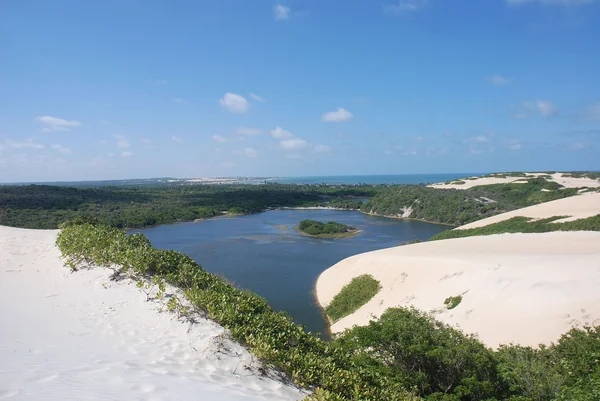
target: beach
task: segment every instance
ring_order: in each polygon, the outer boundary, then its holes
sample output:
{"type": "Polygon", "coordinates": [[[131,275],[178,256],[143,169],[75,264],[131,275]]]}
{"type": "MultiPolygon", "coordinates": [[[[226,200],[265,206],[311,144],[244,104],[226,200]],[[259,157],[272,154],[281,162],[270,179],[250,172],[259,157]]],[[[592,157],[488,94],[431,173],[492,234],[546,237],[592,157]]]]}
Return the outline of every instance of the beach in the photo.
{"type": "Polygon", "coordinates": [[[277,379],[274,374],[263,375],[255,358],[243,347],[229,339],[223,328],[211,321],[201,318],[194,324],[178,320],[157,302],[147,302],[146,297],[131,280],[111,281],[109,269],[83,269],[73,273],[61,263],[58,250],[54,244],[58,230],[31,230],[0,227],[0,320],[3,326],[0,341],[0,399],[17,400],[215,400],[219,401],[300,400],[306,395],[277,379]]]}

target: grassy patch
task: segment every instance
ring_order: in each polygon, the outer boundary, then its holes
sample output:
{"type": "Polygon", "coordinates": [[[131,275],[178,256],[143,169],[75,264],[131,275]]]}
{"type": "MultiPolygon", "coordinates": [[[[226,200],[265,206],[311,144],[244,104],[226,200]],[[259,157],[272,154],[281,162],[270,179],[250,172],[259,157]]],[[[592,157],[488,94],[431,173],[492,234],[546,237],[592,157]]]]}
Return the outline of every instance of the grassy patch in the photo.
{"type": "Polygon", "coordinates": [[[380,290],[380,282],[370,275],[366,274],[353,278],[350,283],[343,287],[341,291],[336,295],[330,304],[324,311],[334,323],[344,317],[349,315],[371,300],[380,290]]]}
{"type": "Polygon", "coordinates": [[[449,310],[456,308],[461,302],[462,300],[462,296],[458,295],[459,296],[450,297],[446,298],[444,302],[444,304],[447,308],[449,310]]]}
{"type": "Polygon", "coordinates": [[[600,214],[592,217],[561,223],[552,223],[567,216],[556,216],[544,219],[534,221],[530,218],[524,217],[516,217],[493,224],[478,228],[459,230],[448,230],[431,237],[430,240],[436,240],[465,237],[509,233],[540,233],[556,231],[600,231],[600,214]]]}

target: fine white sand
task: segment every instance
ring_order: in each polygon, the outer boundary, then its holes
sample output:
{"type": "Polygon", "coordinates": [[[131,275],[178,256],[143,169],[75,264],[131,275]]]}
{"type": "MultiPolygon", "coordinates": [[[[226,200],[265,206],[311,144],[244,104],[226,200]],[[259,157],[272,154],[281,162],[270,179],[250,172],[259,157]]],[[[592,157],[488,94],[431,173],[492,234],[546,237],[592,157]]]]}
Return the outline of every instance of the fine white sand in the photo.
{"type": "Polygon", "coordinates": [[[381,282],[382,288],[374,298],[354,313],[332,325],[332,332],[340,332],[354,325],[365,325],[372,319],[378,317],[389,307],[412,305],[422,310],[433,311],[440,320],[456,326],[468,333],[477,334],[484,343],[492,347],[511,342],[534,346],[540,343],[549,343],[556,340],[572,326],[600,325],[600,232],[554,232],[542,234],[507,234],[436,241],[397,247],[358,255],[345,259],[322,273],[317,282],[316,291],[320,304],[325,307],[351,278],[369,273],[381,282]],[[462,294],[462,302],[453,310],[444,309],[444,299],[462,294]]]}
{"type": "MultiPolygon", "coordinates": [[[[468,177],[473,179],[461,179],[465,184],[451,184],[441,183],[429,185],[431,187],[445,189],[468,189],[477,186],[496,184],[517,183],[525,183],[528,178],[543,175],[549,175],[544,173],[526,173],[529,177],[507,177],[503,178],[499,177],[468,177]]],[[[585,178],[566,177],[561,173],[553,173],[548,180],[556,182],[566,188],[581,188],[585,187],[594,188],[600,187],[600,180],[585,178]]]]}
{"type": "Polygon", "coordinates": [[[459,227],[456,229],[467,229],[481,227],[519,216],[540,219],[558,216],[569,216],[553,222],[565,222],[594,216],[600,214],[600,192],[594,193],[586,193],[579,195],[553,201],[547,202],[501,214],[480,220],[459,227]]]}
{"type": "Polygon", "coordinates": [[[299,400],[305,396],[299,391],[260,374],[255,359],[242,347],[223,336],[224,329],[210,321],[202,319],[195,325],[177,321],[170,313],[159,313],[157,303],[146,302],[146,297],[128,279],[117,283],[108,280],[109,272],[103,269],[83,270],[72,273],[59,261],[59,253],[54,244],[57,231],[28,230],[0,227],[0,400],[214,400],[218,401],[299,400]]]}

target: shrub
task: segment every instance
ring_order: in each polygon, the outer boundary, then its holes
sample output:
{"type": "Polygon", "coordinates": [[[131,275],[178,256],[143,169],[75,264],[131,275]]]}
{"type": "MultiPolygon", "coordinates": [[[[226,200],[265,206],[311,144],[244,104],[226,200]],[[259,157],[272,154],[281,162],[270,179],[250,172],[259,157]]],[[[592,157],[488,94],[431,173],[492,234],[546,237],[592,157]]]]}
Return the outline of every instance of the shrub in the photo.
{"type": "Polygon", "coordinates": [[[380,290],[380,282],[375,279],[371,275],[365,274],[352,279],[350,283],[343,287],[341,291],[335,296],[330,304],[325,309],[325,313],[334,323],[344,317],[349,315],[371,300],[380,290]]]}
{"type": "Polygon", "coordinates": [[[444,302],[444,304],[447,308],[449,310],[456,308],[460,303],[462,300],[462,296],[458,295],[459,296],[450,297],[446,298],[444,302]]]}

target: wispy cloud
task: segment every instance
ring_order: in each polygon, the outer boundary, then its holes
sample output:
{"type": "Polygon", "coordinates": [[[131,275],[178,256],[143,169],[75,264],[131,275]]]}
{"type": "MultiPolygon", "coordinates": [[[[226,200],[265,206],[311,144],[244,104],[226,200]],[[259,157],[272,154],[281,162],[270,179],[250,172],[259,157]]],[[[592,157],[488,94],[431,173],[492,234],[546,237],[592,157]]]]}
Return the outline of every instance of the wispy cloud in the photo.
{"type": "Polygon", "coordinates": [[[253,99],[260,102],[264,102],[267,100],[262,97],[254,93],[250,93],[249,96],[253,99]]]}
{"type": "Polygon", "coordinates": [[[233,151],[235,152],[232,153],[239,155],[244,155],[253,158],[257,157],[259,153],[258,151],[252,148],[243,148],[245,149],[233,151]]]}
{"type": "Polygon", "coordinates": [[[506,0],[509,5],[518,6],[518,5],[531,4],[549,5],[570,6],[576,6],[590,4],[598,2],[598,0],[506,0]]]}
{"type": "Polygon", "coordinates": [[[290,139],[282,140],[280,143],[281,148],[285,150],[296,150],[305,149],[309,147],[310,145],[307,141],[299,138],[292,138],[294,139],[290,139]]]}
{"type": "Polygon", "coordinates": [[[124,151],[120,153],[123,158],[127,158],[130,157],[134,155],[134,153],[130,151],[124,151]]]}
{"type": "Polygon", "coordinates": [[[176,142],[180,143],[183,142],[183,139],[177,136],[172,136],[171,139],[176,142]]]}
{"type": "Polygon", "coordinates": [[[331,148],[329,146],[317,144],[317,145],[314,146],[314,151],[318,153],[326,153],[331,152],[331,148]]]}
{"type": "Polygon", "coordinates": [[[68,131],[72,128],[80,126],[81,124],[80,122],[73,120],[68,120],[50,116],[39,116],[35,119],[43,124],[42,132],[61,131],[68,131]]]}
{"type": "Polygon", "coordinates": [[[224,137],[219,135],[213,135],[212,139],[216,142],[223,143],[228,141],[227,138],[224,137]]]}
{"type": "Polygon", "coordinates": [[[69,154],[72,152],[71,148],[60,146],[62,145],[57,144],[53,144],[52,146],[51,144],[51,148],[56,150],[64,154],[69,154]]]}
{"type": "Polygon", "coordinates": [[[347,110],[343,108],[339,108],[335,111],[327,112],[322,115],[321,120],[325,122],[342,122],[351,120],[354,117],[352,113],[347,110]]]}
{"type": "Polygon", "coordinates": [[[161,86],[166,85],[169,83],[168,80],[164,79],[162,79],[154,81],[154,84],[157,85],[161,86]]]}
{"type": "Polygon", "coordinates": [[[125,149],[130,147],[130,143],[128,141],[124,136],[118,134],[113,136],[117,139],[116,146],[119,148],[125,149]]]}
{"type": "Polygon", "coordinates": [[[489,78],[489,82],[494,85],[503,86],[508,85],[512,83],[512,79],[510,78],[499,75],[494,75],[490,77],[489,78]]]}
{"type": "Polygon", "coordinates": [[[522,148],[522,147],[521,143],[517,140],[512,140],[510,141],[509,142],[509,149],[515,151],[521,150],[522,148]]]}
{"type": "Polygon", "coordinates": [[[274,138],[279,139],[293,138],[293,134],[290,132],[278,126],[274,129],[270,131],[270,135],[274,138]]]}
{"type": "Polygon", "coordinates": [[[242,135],[251,136],[260,135],[262,132],[262,130],[257,128],[244,127],[240,127],[235,131],[237,135],[242,135]]]}
{"type": "Polygon", "coordinates": [[[250,108],[250,104],[243,96],[234,93],[228,92],[219,100],[220,104],[231,112],[241,114],[248,112],[250,108]]]}
{"type": "Polygon", "coordinates": [[[189,103],[188,101],[182,98],[176,97],[172,99],[174,100],[173,101],[177,103],[180,103],[185,104],[189,103]]]}
{"type": "Polygon", "coordinates": [[[417,12],[425,8],[428,4],[428,0],[399,0],[394,3],[386,5],[384,7],[384,11],[391,14],[401,15],[405,15],[417,12]]]}
{"type": "Polygon", "coordinates": [[[44,149],[45,145],[36,142],[30,139],[23,141],[16,141],[8,139],[3,142],[0,146],[10,149],[23,149],[27,148],[34,149],[44,149]]]}
{"type": "Polygon", "coordinates": [[[587,121],[600,121],[600,101],[598,101],[587,108],[582,114],[582,120],[587,121]]]}
{"type": "Polygon", "coordinates": [[[152,144],[152,140],[148,138],[141,138],[141,142],[146,145],[148,145],[152,144]]]}
{"type": "Polygon", "coordinates": [[[276,4],[273,9],[273,13],[275,20],[279,21],[288,20],[290,16],[291,11],[290,7],[280,4],[276,4]]]}
{"type": "Polygon", "coordinates": [[[551,101],[544,100],[537,100],[533,101],[525,101],[522,106],[517,108],[512,114],[513,118],[520,119],[531,117],[533,115],[539,115],[548,118],[556,116],[558,114],[558,110],[551,101]]]}

